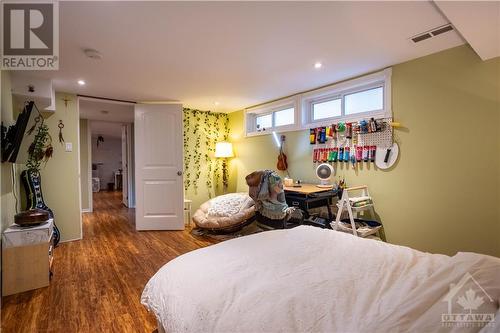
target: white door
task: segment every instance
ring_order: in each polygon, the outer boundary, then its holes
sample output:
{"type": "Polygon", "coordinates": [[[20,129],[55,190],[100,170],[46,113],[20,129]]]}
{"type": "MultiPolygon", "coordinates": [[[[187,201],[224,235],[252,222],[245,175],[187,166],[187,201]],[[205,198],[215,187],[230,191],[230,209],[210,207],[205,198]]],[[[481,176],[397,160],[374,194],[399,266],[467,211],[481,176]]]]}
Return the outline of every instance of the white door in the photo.
{"type": "Polygon", "coordinates": [[[135,158],[136,230],[184,230],[183,213],[183,142],[182,105],[178,104],[136,104],[135,109],[135,158]]]}
{"type": "Polygon", "coordinates": [[[122,143],[122,201],[125,206],[129,208],[128,191],[128,151],[127,147],[128,137],[127,125],[123,124],[122,127],[122,139],[121,137],[122,143]]]}

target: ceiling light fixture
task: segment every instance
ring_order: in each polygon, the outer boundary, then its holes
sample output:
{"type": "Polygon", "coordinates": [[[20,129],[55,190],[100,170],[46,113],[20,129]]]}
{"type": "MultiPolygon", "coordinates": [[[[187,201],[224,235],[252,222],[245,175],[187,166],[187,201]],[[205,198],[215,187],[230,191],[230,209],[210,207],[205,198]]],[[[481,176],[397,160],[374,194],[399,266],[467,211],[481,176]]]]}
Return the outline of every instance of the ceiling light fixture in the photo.
{"type": "Polygon", "coordinates": [[[316,69],[320,69],[322,67],[322,63],[321,62],[317,62],[314,64],[314,68],[316,69]]]}
{"type": "Polygon", "coordinates": [[[215,103],[214,101],[214,105],[217,106],[220,104],[217,100],[215,103]]]}
{"type": "Polygon", "coordinates": [[[77,83],[81,86],[85,85],[87,83],[83,80],[78,80],[77,83]]]}

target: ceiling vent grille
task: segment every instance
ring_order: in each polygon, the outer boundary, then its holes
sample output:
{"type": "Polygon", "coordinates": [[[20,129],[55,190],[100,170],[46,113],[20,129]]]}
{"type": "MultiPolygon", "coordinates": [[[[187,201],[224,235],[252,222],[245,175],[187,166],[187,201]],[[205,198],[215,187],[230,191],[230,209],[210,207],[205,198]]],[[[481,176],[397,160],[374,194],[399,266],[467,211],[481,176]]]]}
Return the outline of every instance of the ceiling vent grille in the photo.
{"type": "Polygon", "coordinates": [[[446,25],[438,27],[428,31],[419,34],[412,37],[411,36],[411,40],[415,43],[422,42],[420,41],[426,40],[439,35],[453,30],[453,28],[451,24],[446,24],[446,25]]]}

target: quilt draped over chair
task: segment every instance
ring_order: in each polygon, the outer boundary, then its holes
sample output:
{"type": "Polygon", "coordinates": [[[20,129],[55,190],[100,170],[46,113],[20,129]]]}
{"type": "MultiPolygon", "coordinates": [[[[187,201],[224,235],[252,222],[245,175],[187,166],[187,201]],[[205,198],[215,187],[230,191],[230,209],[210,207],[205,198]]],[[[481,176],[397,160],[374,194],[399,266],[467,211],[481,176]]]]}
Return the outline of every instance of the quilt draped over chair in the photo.
{"type": "Polygon", "coordinates": [[[287,203],[286,203],[282,180],[280,176],[273,170],[259,170],[261,171],[256,171],[246,176],[246,181],[249,188],[249,196],[255,201],[255,210],[265,217],[275,220],[288,219],[295,208],[288,207],[287,203]]]}

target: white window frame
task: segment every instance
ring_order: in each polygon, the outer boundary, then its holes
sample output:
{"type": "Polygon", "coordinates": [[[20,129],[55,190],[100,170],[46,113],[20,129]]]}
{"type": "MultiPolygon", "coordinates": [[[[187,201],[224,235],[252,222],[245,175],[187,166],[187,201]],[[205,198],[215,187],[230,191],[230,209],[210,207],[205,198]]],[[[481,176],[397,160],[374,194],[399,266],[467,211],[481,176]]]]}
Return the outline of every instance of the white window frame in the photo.
{"type": "Polygon", "coordinates": [[[392,71],[391,68],[375,73],[344,82],[319,89],[302,94],[301,102],[302,116],[302,128],[309,128],[330,125],[341,121],[348,122],[360,121],[369,117],[378,118],[384,118],[391,117],[392,113],[391,108],[391,77],[392,71]],[[383,108],[380,110],[376,110],[348,115],[345,114],[345,96],[355,93],[360,92],[380,87],[383,87],[383,108]],[[341,98],[341,115],[317,120],[313,120],[313,104],[332,100],[341,98]]]}
{"type": "Polygon", "coordinates": [[[245,120],[246,136],[255,136],[259,135],[272,134],[273,131],[278,131],[282,132],[291,131],[299,129],[300,124],[299,123],[300,118],[299,107],[299,100],[297,96],[287,98],[245,110],[245,120]],[[281,111],[290,108],[294,108],[294,120],[293,124],[278,126],[274,126],[275,121],[274,116],[275,112],[281,111]],[[272,121],[273,127],[258,131],[256,127],[256,118],[259,116],[267,115],[272,113],[273,117],[272,121]]]}
{"type": "MultiPolygon", "coordinates": [[[[273,131],[283,132],[300,130],[329,125],[340,122],[354,122],[369,118],[387,118],[392,117],[391,83],[392,69],[388,68],[381,71],[310,91],[251,108],[245,110],[244,120],[245,122],[245,136],[254,136],[272,134],[273,131]],[[383,86],[383,109],[349,115],[345,115],[344,96],[350,94],[371,89],[383,86]],[[292,107],[294,108],[294,124],[270,128],[261,131],[257,131],[256,126],[256,117],[280,111],[292,107]],[[312,105],[316,103],[329,101],[337,98],[341,98],[341,116],[326,118],[314,121],[312,118],[312,105]]],[[[274,114],[273,116],[273,126],[274,124],[274,114]]]]}

